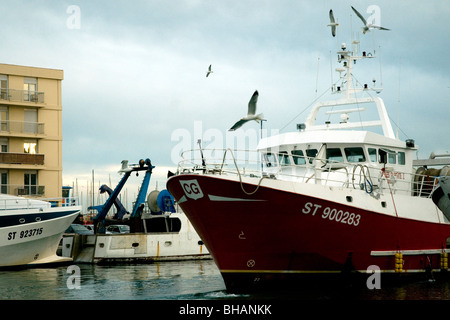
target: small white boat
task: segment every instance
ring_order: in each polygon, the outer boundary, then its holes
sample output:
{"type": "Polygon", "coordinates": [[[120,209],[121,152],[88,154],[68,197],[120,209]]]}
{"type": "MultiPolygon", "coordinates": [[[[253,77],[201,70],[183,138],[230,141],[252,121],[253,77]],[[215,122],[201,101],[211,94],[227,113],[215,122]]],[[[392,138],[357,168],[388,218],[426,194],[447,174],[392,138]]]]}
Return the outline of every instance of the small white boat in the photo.
{"type": "Polygon", "coordinates": [[[194,228],[182,210],[174,203],[173,198],[167,190],[154,190],[147,195],[148,187],[153,168],[150,159],[140,160],[138,164],[128,166],[128,161],[123,161],[120,173],[125,173],[118,185],[114,190],[105,185],[100,186],[100,192],[108,192],[110,196],[104,205],[90,207],[99,211],[93,221],[95,234],[83,236],[66,234],[63,240],[62,255],[66,257],[73,257],[75,262],[92,263],[104,263],[170,261],[188,260],[211,259],[211,255],[194,228]],[[128,212],[123,206],[118,198],[120,192],[131,172],[146,171],[132,210],[128,212]],[[107,228],[116,227],[119,231],[119,225],[123,227],[128,226],[126,233],[109,233],[107,228]],[[108,212],[114,204],[116,211],[111,219],[107,217],[108,212]]]}
{"type": "Polygon", "coordinates": [[[5,267],[27,265],[33,265],[62,262],[69,260],[56,255],[57,248],[63,233],[79,214],[81,207],[74,205],[70,205],[66,202],[60,206],[55,206],[58,201],[50,202],[9,195],[0,194],[0,267],[5,267]]]}
{"type": "Polygon", "coordinates": [[[143,233],[98,234],[96,238],[93,257],[93,263],[130,262],[176,261],[189,260],[211,259],[211,256],[192,225],[184,214],[181,209],[174,213],[166,213],[159,215],[148,215],[144,217],[142,221],[148,228],[147,232],[143,233]]]}

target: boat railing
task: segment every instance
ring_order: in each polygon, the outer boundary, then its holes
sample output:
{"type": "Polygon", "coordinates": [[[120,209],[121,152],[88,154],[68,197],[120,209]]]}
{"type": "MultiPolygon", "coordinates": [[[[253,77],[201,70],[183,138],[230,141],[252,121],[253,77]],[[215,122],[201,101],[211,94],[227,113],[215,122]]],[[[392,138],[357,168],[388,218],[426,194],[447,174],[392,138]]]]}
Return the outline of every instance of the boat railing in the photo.
{"type": "Polygon", "coordinates": [[[12,197],[5,199],[0,199],[0,210],[25,209],[31,209],[51,207],[63,207],[78,206],[80,202],[78,198],[71,197],[69,198],[65,197],[55,198],[45,198],[47,199],[38,198],[12,197]]]}
{"type": "Polygon", "coordinates": [[[251,175],[261,176],[261,162],[259,159],[260,155],[255,151],[224,149],[194,149],[184,151],[181,155],[182,159],[178,164],[177,172],[180,173],[200,172],[214,174],[227,175],[240,174],[244,176],[251,175]]]}
{"type": "Polygon", "coordinates": [[[275,179],[363,190],[374,196],[387,192],[395,194],[402,194],[421,197],[430,197],[438,185],[437,177],[424,174],[400,171],[395,168],[378,163],[357,163],[337,161],[330,159],[323,159],[316,157],[296,156],[295,165],[286,157],[286,153],[271,153],[271,159],[263,158],[266,156],[256,151],[224,149],[220,150],[196,149],[183,152],[182,159],[179,163],[177,173],[189,173],[227,175],[237,175],[241,177],[251,177],[263,179],[275,179]]]}

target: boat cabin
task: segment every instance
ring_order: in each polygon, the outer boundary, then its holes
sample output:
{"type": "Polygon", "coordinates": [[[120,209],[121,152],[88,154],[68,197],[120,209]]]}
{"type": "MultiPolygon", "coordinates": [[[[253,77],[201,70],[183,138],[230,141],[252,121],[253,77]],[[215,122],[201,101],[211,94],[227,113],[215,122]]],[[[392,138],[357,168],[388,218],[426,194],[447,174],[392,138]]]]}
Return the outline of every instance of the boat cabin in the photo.
{"type": "Polygon", "coordinates": [[[330,130],[328,131],[310,131],[292,132],[274,136],[261,140],[257,150],[262,154],[262,170],[264,175],[275,177],[278,179],[309,183],[324,183],[328,185],[349,187],[355,181],[367,184],[367,179],[370,184],[369,191],[378,186],[378,179],[382,171],[386,178],[395,179],[398,184],[402,184],[401,189],[410,194],[410,187],[412,179],[411,171],[414,153],[416,149],[413,144],[390,138],[368,131],[350,131],[330,130]]]}

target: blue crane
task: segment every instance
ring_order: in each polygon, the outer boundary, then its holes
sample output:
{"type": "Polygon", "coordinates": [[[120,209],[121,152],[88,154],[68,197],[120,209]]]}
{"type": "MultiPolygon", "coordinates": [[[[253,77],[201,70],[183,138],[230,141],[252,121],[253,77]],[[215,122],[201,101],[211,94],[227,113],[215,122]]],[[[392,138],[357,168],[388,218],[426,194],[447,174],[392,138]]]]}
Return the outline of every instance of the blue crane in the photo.
{"type": "Polygon", "coordinates": [[[107,201],[103,205],[94,207],[98,210],[98,213],[94,219],[94,230],[98,233],[105,233],[105,218],[112,205],[116,203],[117,198],[122,189],[132,172],[146,171],[137,199],[130,217],[130,219],[136,220],[141,214],[145,204],[145,198],[150,180],[152,169],[155,168],[151,163],[150,158],[145,160],[141,159],[138,164],[129,167],[127,161],[122,161],[122,168],[119,172],[125,173],[124,175],[114,190],[110,195],[107,201]]]}

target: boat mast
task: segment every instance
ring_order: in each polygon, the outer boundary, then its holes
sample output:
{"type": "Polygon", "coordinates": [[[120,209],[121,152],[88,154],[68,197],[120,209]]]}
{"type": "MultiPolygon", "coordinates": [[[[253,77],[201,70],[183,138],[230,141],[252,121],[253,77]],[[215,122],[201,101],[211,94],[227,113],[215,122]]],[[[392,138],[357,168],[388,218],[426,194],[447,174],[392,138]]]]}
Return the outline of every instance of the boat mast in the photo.
{"type": "Polygon", "coordinates": [[[344,64],[335,70],[340,73],[340,83],[333,92],[333,94],[342,94],[341,99],[315,103],[303,126],[306,131],[315,130],[349,129],[373,127],[381,127],[385,137],[394,139],[396,138],[383,101],[380,97],[367,96],[369,97],[356,97],[356,94],[365,91],[374,91],[379,94],[383,88],[375,88],[375,81],[373,81],[373,87],[369,88],[368,84],[364,84],[361,88],[353,85],[353,65],[358,60],[376,57],[371,53],[367,53],[363,50],[362,55],[358,55],[358,49],[359,41],[355,39],[352,43],[353,47],[352,51],[348,51],[345,43],[341,44],[341,49],[337,52],[338,58],[338,62],[344,64]],[[321,108],[339,107],[340,106],[369,104],[372,103],[376,104],[379,120],[372,120],[353,122],[348,121],[348,113],[365,111],[365,108],[360,108],[341,110],[327,111],[326,114],[340,113],[344,120],[339,123],[331,123],[328,121],[324,124],[316,124],[316,118],[318,113],[321,108]]]}

